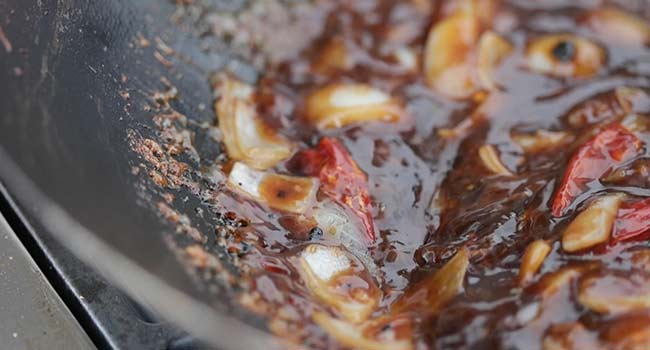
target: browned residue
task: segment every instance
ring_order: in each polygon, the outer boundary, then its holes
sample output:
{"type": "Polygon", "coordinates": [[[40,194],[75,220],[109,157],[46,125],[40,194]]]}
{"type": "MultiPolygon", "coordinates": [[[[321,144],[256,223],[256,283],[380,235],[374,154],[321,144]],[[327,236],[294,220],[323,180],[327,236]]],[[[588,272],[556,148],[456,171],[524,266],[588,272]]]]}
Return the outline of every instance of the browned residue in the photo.
{"type": "Polygon", "coordinates": [[[169,156],[157,142],[151,139],[137,137],[133,131],[129,136],[131,148],[136,152],[142,156],[144,160],[152,166],[148,173],[155,183],[162,187],[177,188],[187,182],[184,176],[189,167],[186,163],[181,162],[169,156]]]}
{"type": "Polygon", "coordinates": [[[2,27],[0,25],[0,44],[1,42],[5,49],[5,50],[7,53],[11,53],[13,51],[13,47],[11,42],[10,41],[7,37],[2,27]]]}
{"type": "Polygon", "coordinates": [[[156,51],[155,51],[153,55],[154,55],[154,58],[164,66],[167,68],[171,68],[173,65],[173,63],[163,56],[160,52],[156,51]]]}
{"type": "Polygon", "coordinates": [[[172,223],[177,225],[177,232],[180,233],[186,234],[195,240],[195,241],[204,243],[207,242],[207,238],[197,229],[191,225],[190,219],[185,215],[178,212],[166,204],[162,202],[158,202],[157,207],[159,211],[163,216],[167,220],[172,223]]]}

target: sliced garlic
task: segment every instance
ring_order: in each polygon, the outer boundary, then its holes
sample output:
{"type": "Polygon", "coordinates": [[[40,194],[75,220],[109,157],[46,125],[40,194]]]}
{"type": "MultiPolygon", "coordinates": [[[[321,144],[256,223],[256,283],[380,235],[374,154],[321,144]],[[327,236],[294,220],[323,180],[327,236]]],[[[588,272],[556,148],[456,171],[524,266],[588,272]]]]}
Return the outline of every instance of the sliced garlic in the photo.
{"type": "Polygon", "coordinates": [[[604,96],[601,98],[597,97],[588,99],[572,108],[564,118],[572,128],[582,128],[614,120],[621,116],[620,109],[617,102],[610,98],[604,96]]]}
{"type": "Polygon", "coordinates": [[[650,24],[645,20],[618,9],[611,7],[604,7],[595,10],[590,13],[587,18],[588,25],[594,30],[600,34],[617,42],[632,45],[644,45],[650,41],[650,24]]]}
{"type": "Polygon", "coordinates": [[[536,240],[529,244],[523,256],[519,274],[519,283],[522,284],[529,280],[539,269],[552,248],[549,243],[543,240],[536,240]]]}
{"type": "Polygon", "coordinates": [[[486,27],[490,27],[495,17],[496,12],[497,8],[497,1],[493,0],[459,0],[457,3],[457,10],[471,15],[477,17],[482,25],[486,27]]]}
{"type": "Polygon", "coordinates": [[[527,153],[534,153],[554,148],[571,141],[572,137],[570,133],[563,131],[556,131],[538,130],[532,134],[521,134],[513,133],[511,136],[512,140],[516,143],[527,153]]]}
{"type": "Polygon", "coordinates": [[[599,349],[603,349],[596,336],[596,335],[589,331],[585,326],[578,322],[574,322],[572,323],[557,324],[550,327],[542,342],[543,350],[584,350],[591,349],[595,350],[599,349]]]}
{"type": "Polygon", "coordinates": [[[393,53],[393,57],[398,64],[404,69],[410,72],[416,71],[418,67],[418,58],[414,50],[410,48],[406,47],[401,47],[396,49],[393,53]]]}
{"type": "Polygon", "coordinates": [[[313,205],[316,199],[316,193],[319,186],[319,182],[316,178],[304,177],[296,177],[263,172],[252,168],[240,162],[234,164],[228,178],[228,185],[232,188],[248,195],[257,201],[264,203],[272,208],[295,213],[303,213],[313,205]]]}
{"type": "Polygon", "coordinates": [[[373,121],[396,122],[404,115],[404,110],[398,102],[382,91],[365,84],[334,84],[322,88],[307,98],[306,112],[308,121],[319,128],[339,128],[354,123],[373,121]]]}
{"type": "Polygon", "coordinates": [[[604,275],[586,278],[579,284],[578,300],[581,304],[593,311],[605,314],[617,313],[650,308],[650,280],[647,276],[635,275],[628,278],[612,275],[604,275]]]}
{"type": "Polygon", "coordinates": [[[348,212],[338,204],[328,200],[317,203],[313,211],[313,218],[324,233],[324,239],[331,240],[340,244],[355,256],[361,260],[371,274],[375,275],[378,268],[370,256],[368,249],[367,242],[364,237],[364,233],[360,229],[360,224],[356,218],[348,214],[348,212]]]}
{"type": "Polygon", "coordinates": [[[342,249],[336,247],[332,247],[316,245],[309,245],[303,252],[301,256],[303,260],[303,266],[314,275],[312,276],[324,282],[328,282],[338,274],[352,268],[352,262],[342,249]]]}
{"type": "Polygon", "coordinates": [[[461,248],[456,255],[439,270],[407,290],[392,306],[392,312],[397,313],[411,309],[423,310],[430,313],[434,313],[447,304],[463,290],[463,285],[466,272],[469,262],[469,255],[467,249],[461,248]]]}
{"type": "Polygon", "coordinates": [[[311,244],[304,249],[299,258],[300,271],[305,283],[311,292],[324,303],[335,309],[349,322],[358,323],[365,321],[376,308],[381,294],[372,277],[362,263],[343,249],[339,247],[311,244]]]}
{"type": "Polygon", "coordinates": [[[489,90],[496,90],[498,87],[494,80],[494,75],[497,68],[500,64],[513,50],[513,46],[504,38],[492,31],[487,31],[481,35],[478,45],[477,70],[478,78],[483,87],[489,90]]]}
{"type": "Polygon", "coordinates": [[[641,249],[643,250],[634,251],[631,256],[632,266],[635,268],[649,272],[650,272],[650,249],[641,249]]]}
{"type": "Polygon", "coordinates": [[[428,84],[437,91],[451,98],[467,98],[477,91],[477,84],[474,74],[474,68],[471,62],[472,51],[478,40],[480,28],[480,22],[478,18],[467,11],[460,11],[435,24],[429,32],[425,48],[424,59],[425,76],[428,84]]]}
{"type": "Polygon", "coordinates": [[[222,131],[224,143],[228,154],[231,159],[241,161],[254,168],[263,170],[274,166],[281,160],[287,158],[292,152],[291,144],[285,138],[278,134],[257,115],[252,99],[252,88],[248,85],[228,77],[222,77],[218,89],[221,95],[215,106],[220,130],[222,131]]]}
{"type": "Polygon", "coordinates": [[[631,87],[620,87],[615,90],[615,94],[617,101],[625,113],[629,114],[634,113],[641,113],[645,114],[650,112],[650,95],[645,91],[639,88],[631,87]]]}
{"type": "Polygon", "coordinates": [[[512,173],[505,166],[502,162],[494,146],[492,145],[483,145],[478,149],[479,156],[484,166],[492,172],[498,175],[512,176],[512,173]]]}
{"type": "Polygon", "coordinates": [[[397,314],[386,313],[369,320],[362,325],[365,337],[386,342],[390,342],[405,341],[410,343],[412,341],[415,323],[412,316],[414,315],[407,313],[397,314]]]}
{"type": "Polygon", "coordinates": [[[573,280],[580,276],[584,273],[585,269],[581,267],[564,267],[556,271],[544,275],[536,286],[543,298],[548,298],[555,294],[564,286],[565,286],[573,280]]]}
{"type": "Polygon", "coordinates": [[[325,45],[314,65],[314,69],[318,72],[325,74],[327,74],[337,70],[346,70],[352,68],[352,62],[347,48],[343,40],[339,38],[334,38],[325,45]]]}
{"type": "Polygon", "coordinates": [[[439,137],[449,139],[457,138],[466,135],[477,123],[480,118],[474,114],[468,117],[467,117],[455,126],[451,128],[442,128],[438,129],[437,133],[439,137]]]}
{"type": "Polygon", "coordinates": [[[413,347],[410,340],[397,340],[371,339],[367,337],[363,328],[359,326],[351,324],[347,322],[333,318],[323,312],[318,312],[313,315],[314,322],[326,331],[326,332],[343,346],[347,348],[362,350],[411,350],[413,347]]]}
{"type": "Polygon", "coordinates": [[[560,298],[566,298],[570,289],[570,284],[581,276],[595,267],[595,264],[584,264],[580,266],[564,266],[555,271],[544,275],[533,285],[528,290],[538,295],[542,299],[538,302],[537,307],[531,307],[527,319],[531,321],[536,320],[540,321],[548,319],[549,312],[554,312],[553,307],[549,307],[560,298]]]}
{"type": "Polygon", "coordinates": [[[605,63],[606,59],[605,50],[595,43],[581,37],[571,34],[549,34],[536,39],[527,47],[526,57],[527,67],[534,72],[559,77],[588,77],[596,74],[605,63]]]}
{"type": "Polygon", "coordinates": [[[650,349],[650,313],[646,312],[637,312],[623,315],[615,318],[608,322],[608,326],[604,330],[600,332],[600,337],[608,343],[608,349],[627,350],[643,350],[650,349]]]}
{"type": "Polygon", "coordinates": [[[633,133],[642,133],[647,131],[650,127],[650,122],[647,116],[643,116],[635,114],[629,114],[623,118],[620,122],[623,127],[629,131],[633,133]]]}
{"type": "Polygon", "coordinates": [[[565,230],[562,237],[562,243],[563,249],[567,252],[574,252],[589,248],[605,242],[609,239],[622,197],[618,194],[604,196],[595,200],[589,206],[576,216],[565,230]]]}

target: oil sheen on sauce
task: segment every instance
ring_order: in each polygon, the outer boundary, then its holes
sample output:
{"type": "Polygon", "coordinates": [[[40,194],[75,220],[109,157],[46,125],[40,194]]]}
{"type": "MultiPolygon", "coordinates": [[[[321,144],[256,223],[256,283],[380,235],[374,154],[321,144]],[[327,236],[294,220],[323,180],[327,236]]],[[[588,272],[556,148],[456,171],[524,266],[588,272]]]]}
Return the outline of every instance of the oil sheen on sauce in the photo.
{"type": "MultiPolygon", "coordinates": [[[[578,293],[586,275],[604,278],[594,285],[607,296],[609,275],[637,276],[647,284],[650,270],[634,260],[637,251],[650,248],[648,239],[594,248],[576,255],[562,251],[562,232],[596,196],[613,192],[625,193],[627,202],[650,196],[647,178],[647,146],[601,179],[584,184],[584,191],[559,217],[551,214],[551,204],[573,154],[607,124],[626,114],[615,95],[623,87],[650,89],[650,50],[646,42],[620,40],[587,24],[590,12],[611,6],[648,21],[650,9],[642,4],[635,8],[633,2],[580,1],[573,2],[516,0],[496,2],[487,27],[507,39],[513,50],[495,71],[499,86],[488,93],[478,91],[467,98],[450,98],[430,87],[421,66],[429,29],[461,5],[455,1],[333,1],[317,8],[323,21],[313,23],[322,33],[296,56],[266,69],[255,90],[259,114],[280,133],[303,149],[313,147],[322,136],[334,137],[344,144],[357,164],[367,175],[378,239],[369,247],[369,256],[376,265],[383,296],[373,316],[385,314],[406,289],[443,267],[462,247],[467,249],[470,261],[462,293],[432,315],[415,313],[414,345],[419,349],[543,349],[549,334],[565,342],[565,349],[578,349],[579,343],[571,343],[571,333],[619,344],[611,314],[598,313],[582,305],[578,293]],[[305,117],[305,102],[310,94],[331,83],[364,83],[387,92],[402,103],[410,119],[399,123],[361,123],[325,130],[313,127],[305,117]],[[525,68],[527,51],[538,38],[557,33],[575,35],[593,42],[606,53],[595,74],[541,73],[525,68]],[[535,240],[547,241],[551,249],[531,283],[519,284],[519,268],[526,248],[535,240]],[[480,155],[496,154],[506,172],[496,173],[480,155]],[[538,143],[531,135],[540,135],[552,145],[538,143]]],[[[242,259],[259,277],[257,287],[267,302],[297,314],[310,338],[304,343],[319,348],[336,348],[338,344],[310,321],[312,313],[322,309],[306,290],[292,261],[302,245],[319,241],[320,234],[308,218],[284,214],[228,193],[215,193],[218,201],[249,222],[239,233],[256,243],[242,259]]],[[[277,203],[306,195],[287,181],[274,181],[262,185],[264,198],[277,203]]],[[[580,42],[559,41],[550,52],[559,63],[572,60],[583,49],[580,42]]],[[[647,97],[639,96],[634,103],[637,116],[650,113],[647,97]]],[[[650,134],[644,131],[635,133],[642,143],[650,142],[650,134]]],[[[641,315],[626,315],[621,322],[648,319],[641,315]]],[[[284,163],[275,167],[278,172],[291,174],[284,163]]]]}

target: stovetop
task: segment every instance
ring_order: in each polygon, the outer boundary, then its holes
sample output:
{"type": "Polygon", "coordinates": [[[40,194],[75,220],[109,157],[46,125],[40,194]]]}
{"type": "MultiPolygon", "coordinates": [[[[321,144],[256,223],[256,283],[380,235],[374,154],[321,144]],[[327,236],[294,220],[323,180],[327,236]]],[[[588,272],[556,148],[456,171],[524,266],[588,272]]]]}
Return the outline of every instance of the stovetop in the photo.
{"type": "Polygon", "coordinates": [[[56,293],[2,215],[0,215],[0,316],[0,337],[4,346],[15,349],[32,347],[42,349],[48,348],[63,349],[94,349],[93,344],[69,310],[56,293]]]}
{"type": "Polygon", "coordinates": [[[161,319],[146,307],[135,302],[94,270],[82,262],[47,233],[36,229],[21,215],[21,211],[0,182],[0,289],[0,341],[13,349],[131,349],[163,349],[174,350],[211,349],[192,336],[161,319]]]}

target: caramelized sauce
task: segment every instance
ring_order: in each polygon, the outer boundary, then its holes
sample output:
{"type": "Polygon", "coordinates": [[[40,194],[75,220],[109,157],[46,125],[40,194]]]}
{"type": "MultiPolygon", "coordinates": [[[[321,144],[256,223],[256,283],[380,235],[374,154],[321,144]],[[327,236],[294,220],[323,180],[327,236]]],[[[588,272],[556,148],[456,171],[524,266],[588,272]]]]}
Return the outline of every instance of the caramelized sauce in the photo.
{"type": "MultiPolygon", "coordinates": [[[[268,67],[257,87],[256,99],[259,115],[302,149],[313,147],[322,136],[334,137],[343,143],[361,170],[367,174],[377,238],[367,249],[378,270],[375,278],[384,295],[372,315],[374,322],[391,313],[395,301],[443,267],[456,253],[466,248],[470,263],[459,294],[431,312],[425,304],[408,312],[408,322],[395,318],[394,333],[409,334],[416,349],[541,349],[556,340],[567,349],[580,349],[580,343],[606,347],[627,342],[617,336],[617,321],[582,304],[574,292],[586,276],[637,276],[628,282],[646,287],[650,280],[646,255],[634,252],[650,245],[646,239],[572,253],[562,250],[561,234],[592,199],[609,192],[623,192],[628,203],[650,196],[647,179],[650,135],[646,130],[634,133],[645,146],[601,180],[587,182],[562,216],[552,216],[550,206],[574,152],[609,123],[622,120],[630,108],[616,99],[617,88],[634,87],[646,92],[650,89],[650,50],[646,43],[631,45],[595,31],[581,20],[606,2],[597,1],[568,2],[515,0],[498,2],[486,27],[507,39],[514,49],[494,72],[498,88],[461,99],[446,97],[428,84],[421,66],[414,70],[400,64],[394,55],[397,49],[412,50],[421,62],[430,26],[440,22],[459,5],[454,1],[334,1],[332,6],[317,8],[328,18],[317,30],[321,35],[302,49],[300,54],[268,67]],[[332,83],[361,83],[376,87],[400,101],[410,118],[407,126],[381,122],[367,122],[323,130],[313,127],[306,115],[306,100],[316,91],[332,83]],[[527,68],[527,51],[533,41],[546,35],[567,34],[588,40],[606,53],[604,60],[589,61],[590,66],[545,74],[527,68]],[[529,243],[542,239],[552,247],[542,263],[520,285],[519,266],[529,243]],[[486,167],[479,150],[500,162],[486,167]],[[588,339],[571,342],[571,335],[588,339]]],[[[214,200],[251,222],[239,232],[254,238],[254,248],[241,258],[256,275],[268,277],[285,298],[265,301],[277,308],[291,308],[304,344],[325,349],[339,348],[339,343],[312,322],[313,312],[332,311],[312,298],[292,261],[307,241],[320,242],[326,234],[313,234],[314,220],[292,217],[228,193],[215,191],[214,200]]],[[[270,206],[280,207],[305,197],[304,185],[276,175],[267,175],[259,189],[270,206]]],[[[580,64],[582,42],[561,39],[548,46],[549,59],[561,65],[580,64]]],[[[628,293],[602,277],[587,288],[621,296],[628,293]]],[[[648,21],[648,6],[621,6],[621,2],[606,3],[648,21]]],[[[638,96],[635,113],[650,119],[648,100],[638,96]]],[[[620,316],[624,322],[647,322],[647,308],[644,315],[620,316]]],[[[273,171],[295,175],[281,162],[273,171]]],[[[632,335],[641,340],[648,327],[632,335]]]]}

